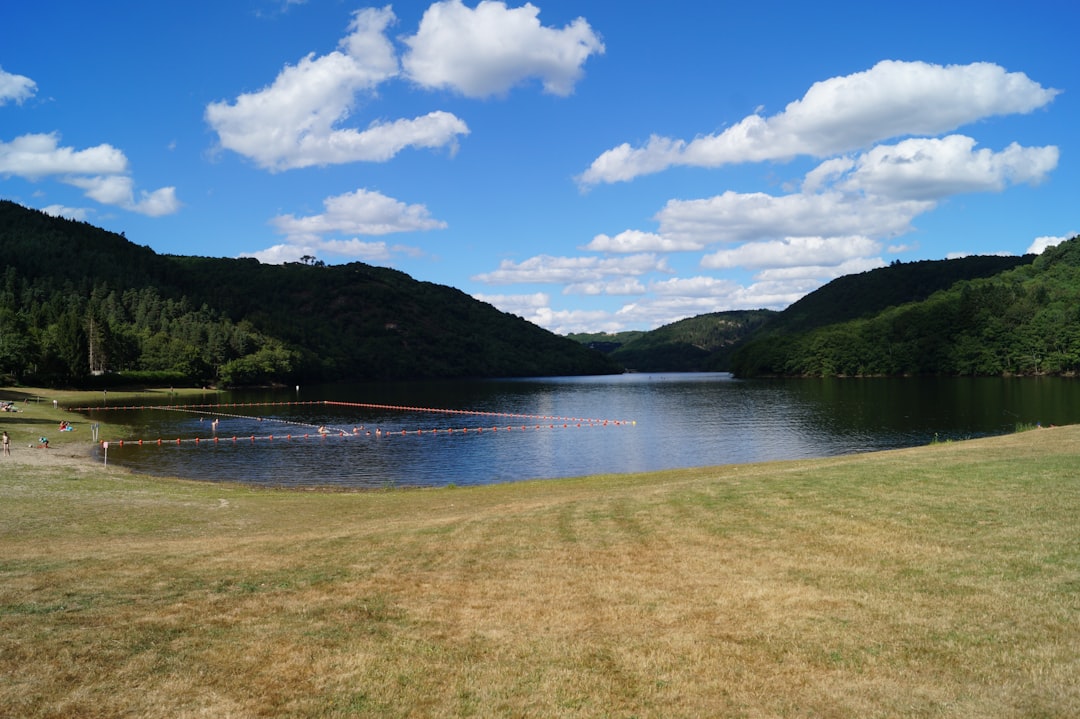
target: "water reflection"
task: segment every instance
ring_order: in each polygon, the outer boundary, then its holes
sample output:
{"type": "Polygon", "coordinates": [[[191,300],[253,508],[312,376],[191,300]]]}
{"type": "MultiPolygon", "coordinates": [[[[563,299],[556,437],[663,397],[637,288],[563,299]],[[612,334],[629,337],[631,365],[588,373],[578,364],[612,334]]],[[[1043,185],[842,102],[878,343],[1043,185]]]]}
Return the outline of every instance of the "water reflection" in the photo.
{"type": "Polygon", "coordinates": [[[958,439],[1013,431],[1018,424],[1061,424],[1077,422],[1080,406],[1076,381],[1068,379],[818,379],[739,381],[724,373],[633,375],[606,377],[339,385],[272,391],[232,392],[213,401],[259,405],[186,410],[127,410],[122,417],[131,427],[124,447],[111,443],[108,460],[153,474],[271,485],[331,485],[355,487],[462,485],[823,456],[925,444],[935,439],[958,439]],[[541,419],[552,417],[617,421],[605,425],[541,419]],[[414,408],[469,410],[477,414],[450,414],[414,408]],[[415,409],[391,409],[375,405],[396,405],[415,409]],[[329,435],[318,435],[319,426],[329,427],[329,435]]]}

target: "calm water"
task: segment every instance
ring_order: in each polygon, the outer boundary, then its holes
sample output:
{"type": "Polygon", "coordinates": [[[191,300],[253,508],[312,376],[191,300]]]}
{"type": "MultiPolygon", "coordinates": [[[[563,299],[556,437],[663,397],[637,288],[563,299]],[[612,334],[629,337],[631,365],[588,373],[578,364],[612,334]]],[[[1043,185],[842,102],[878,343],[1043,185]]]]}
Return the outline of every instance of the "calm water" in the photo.
{"type": "MultiPolygon", "coordinates": [[[[207,396],[206,403],[243,403],[249,406],[172,409],[107,410],[109,422],[129,422],[129,435],[109,438],[108,460],[146,473],[277,486],[322,485],[361,487],[463,485],[826,456],[926,444],[934,440],[964,439],[1013,431],[1018,424],[1067,424],[1080,422],[1080,381],[1060,378],[1018,379],[857,379],[737,380],[724,373],[633,374],[605,377],[316,386],[274,391],[249,391],[207,396]]],[[[92,411],[89,420],[106,416],[92,411]]]]}

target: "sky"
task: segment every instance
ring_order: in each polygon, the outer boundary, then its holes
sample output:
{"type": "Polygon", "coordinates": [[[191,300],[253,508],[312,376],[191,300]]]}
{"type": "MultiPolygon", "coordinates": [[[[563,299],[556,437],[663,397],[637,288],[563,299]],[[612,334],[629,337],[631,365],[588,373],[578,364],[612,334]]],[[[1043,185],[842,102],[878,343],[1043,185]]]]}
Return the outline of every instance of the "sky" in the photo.
{"type": "Polygon", "coordinates": [[[712,311],[784,307],[835,278],[899,262],[1040,251],[1080,232],[1080,63],[1074,58],[1080,8],[1075,0],[858,2],[535,0],[370,3],[342,0],[192,0],[180,2],[7,2],[0,23],[0,197],[59,216],[86,221],[165,255],[257,258],[263,262],[365,262],[452,287],[558,333],[646,330],[712,311]]]}

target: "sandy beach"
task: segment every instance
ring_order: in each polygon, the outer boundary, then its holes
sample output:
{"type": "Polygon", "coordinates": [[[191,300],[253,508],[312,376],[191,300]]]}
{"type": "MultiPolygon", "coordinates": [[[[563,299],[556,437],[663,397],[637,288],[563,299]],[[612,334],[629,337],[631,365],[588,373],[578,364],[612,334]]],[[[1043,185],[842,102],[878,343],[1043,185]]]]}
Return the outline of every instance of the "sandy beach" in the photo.
{"type": "Polygon", "coordinates": [[[81,442],[65,444],[58,446],[51,446],[47,449],[39,448],[36,444],[32,447],[20,446],[12,440],[10,456],[0,456],[0,468],[10,466],[62,466],[90,468],[98,462],[94,455],[93,443],[81,442]]]}

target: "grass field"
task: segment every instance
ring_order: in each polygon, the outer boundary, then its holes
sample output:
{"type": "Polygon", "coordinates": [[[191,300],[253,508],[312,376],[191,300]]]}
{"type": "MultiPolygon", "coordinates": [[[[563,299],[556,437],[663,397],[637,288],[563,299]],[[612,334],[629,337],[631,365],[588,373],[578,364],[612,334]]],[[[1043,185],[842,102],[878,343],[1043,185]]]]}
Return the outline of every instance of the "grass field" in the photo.
{"type": "MultiPolygon", "coordinates": [[[[0,717],[1080,717],[1080,426],[1033,430],[1003,437],[839,458],[451,489],[360,492],[273,491],[139,476],[85,459],[87,435],[58,438],[57,454],[16,444],[17,456],[0,458],[0,717]]],[[[61,417],[48,395],[0,424],[20,440],[61,417]]]]}

